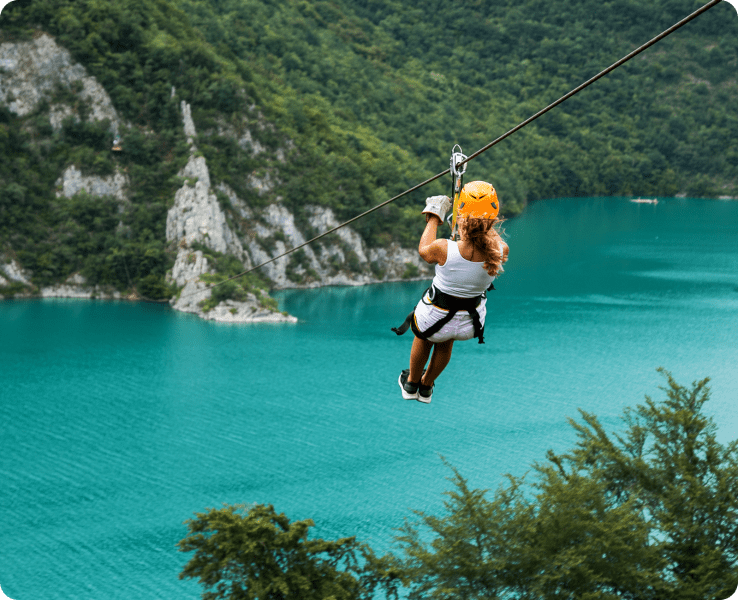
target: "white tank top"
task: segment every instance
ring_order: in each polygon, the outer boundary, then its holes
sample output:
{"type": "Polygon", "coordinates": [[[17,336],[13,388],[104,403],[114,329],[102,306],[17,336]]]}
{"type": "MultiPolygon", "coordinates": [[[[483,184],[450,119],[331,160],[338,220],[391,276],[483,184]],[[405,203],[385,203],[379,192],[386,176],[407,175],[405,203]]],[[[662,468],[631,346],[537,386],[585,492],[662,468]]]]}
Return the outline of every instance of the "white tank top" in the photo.
{"type": "Polygon", "coordinates": [[[495,278],[489,275],[485,269],[483,262],[474,262],[464,259],[459,252],[457,242],[448,240],[447,257],[443,266],[436,264],[435,269],[435,276],[432,283],[436,289],[456,297],[469,298],[479,296],[487,289],[495,278]]]}

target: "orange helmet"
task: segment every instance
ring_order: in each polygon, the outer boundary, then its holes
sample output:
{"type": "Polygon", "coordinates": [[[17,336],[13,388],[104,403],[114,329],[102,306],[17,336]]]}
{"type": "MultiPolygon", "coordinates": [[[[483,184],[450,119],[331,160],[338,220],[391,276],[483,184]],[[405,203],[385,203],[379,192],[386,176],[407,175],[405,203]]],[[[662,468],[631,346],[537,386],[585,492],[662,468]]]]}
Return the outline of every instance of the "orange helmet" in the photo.
{"type": "Polygon", "coordinates": [[[482,181],[475,181],[465,184],[459,195],[458,204],[458,217],[466,217],[488,219],[495,219],[499,212],[499,202],[495,188],[489,183],[482,181]]]}

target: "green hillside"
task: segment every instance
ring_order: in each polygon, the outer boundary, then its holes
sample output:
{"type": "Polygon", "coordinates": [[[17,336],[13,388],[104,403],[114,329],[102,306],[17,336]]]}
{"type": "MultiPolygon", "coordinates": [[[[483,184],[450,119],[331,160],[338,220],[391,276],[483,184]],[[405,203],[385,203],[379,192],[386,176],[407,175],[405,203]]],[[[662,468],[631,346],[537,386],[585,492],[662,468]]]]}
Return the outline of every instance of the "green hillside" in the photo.
{"type": "MultiPolygon", "coordinates": [[[[125,152],[112,156],[106,125],[68,119],[61,131],[51,130],[47,103],[21,119],[0,105],[0,252],[13,252],[39,283],[57,281],[80,269],[91,283],[105,283],[124,290],[135,284],[147,295],[161,297],[168,293],[162,279],[174,256],[164,234],[167,206],[180,183],[176,175],[188,158],[178,103],[189,101],[199,136],[196,144],[207,160],[213,180],[226,182],[242,198],[256,208],[279,197],[298,217],[305,203],[331,206],[339,219],[348,218],[445,169],[454,143],[471,153],[699,7],[693,0],[616,1],[496,0],[424,1],[409,7],[398,0],[273,1],[269,0],[16,0],[0,16],[0,42],[29,39],[40,30],[49,33],[105,87],[121,117],[133,126],[124,133],[125,152]],[[133,192],[130,207],[121,218],[114,203],[55,198],[55,181],[71,162],[100,175],[125,167],[133,192]],[[272,152],[286,148],[286,161],[276,162],[244,150],[226,130],[239,133],[248,122],[255,142],[272,152]],[[248,177],[268,173],[277,184],[272,194],[258,195],[248,177]]],[[[559,196],[649,195],[738,196],[737,20],[734,9],[724,2],[639,57],[469,164],[467,177],[492,181],[498,189],[506,215],[516,215],[528,201],[559,196]]],[[[371,245],[414,244],[418,231],[417,207],[427,193],[447,193],[450,182],[444,179],[356,223],[356,229],[371,245]]]]}

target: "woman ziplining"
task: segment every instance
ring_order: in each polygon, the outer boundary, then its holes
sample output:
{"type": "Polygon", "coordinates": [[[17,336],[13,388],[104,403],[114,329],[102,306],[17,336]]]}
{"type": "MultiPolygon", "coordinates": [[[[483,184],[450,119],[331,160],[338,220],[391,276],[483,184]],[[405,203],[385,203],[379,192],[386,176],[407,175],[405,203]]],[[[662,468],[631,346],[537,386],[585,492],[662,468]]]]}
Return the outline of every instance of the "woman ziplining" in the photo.
{"type": "Polygon", "coordinates": [[[413,311],[399,328],[392,328],[400,336],[410,327],[415,335],[411,349],[409,369],[402,370],[398,382],[404,399],[430,403],[436,379],[449,363],[454,342],[478,337],[478,344],[484,343],[484,329],[486,314],[486,292],[494,289],[493,281],[503,271],[502,266],[508,259],[509,248],[502,238],[500,227],[499,202],[495,188],[487,182],[475,181],[464,186],[456,198],[453,222],[458,225],[458,239],[437,239],[437,229],[443,222],[452,202],[445,196],[428,197],[423,212],[426,216],[426,227],[421,237],[418,250],[421,257],[430,264],[435,264],[435,277],[413,311]],[[427,370],[422,369],[431,357],[427,370]]]}

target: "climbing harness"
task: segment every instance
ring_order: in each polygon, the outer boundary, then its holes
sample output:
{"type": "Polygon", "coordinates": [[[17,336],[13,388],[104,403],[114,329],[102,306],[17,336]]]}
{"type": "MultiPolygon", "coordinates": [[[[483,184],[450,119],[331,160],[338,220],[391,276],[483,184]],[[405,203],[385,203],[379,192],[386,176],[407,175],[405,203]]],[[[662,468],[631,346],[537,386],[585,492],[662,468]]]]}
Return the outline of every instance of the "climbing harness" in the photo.
{"type": "Polygon", "coordinates": [[[452,177],[452,188],[453,208],[451,226],[451,239],[456,241],[457,229],[458,226],[457,221],[459,205],[459,200],[462,188],[463,176],[466,171],[466,162],[467,158],[462,152],[460,146],[456,145],[452,149],[450,161],[450,170],[452,177]],[[458,153],[456,150],[458,147],[458,153]]]}
{"type": "Polygon", "coordinates": [[[419,328],[415,316],[415,310],[411,311],[400,326],[390,329],[398,335],[403,335],[410,328],[417,337],[426,340],[437,333],[454,318],[458,311],[467,311],[472,318],[474,330],[474,338],[478,338],[478,344],[484,344],[484,329],[477,308],[483,299],[486,299],[486,292],[496,289],[492,283],[485,292],[478,296],[470,298],[463,298],[450,295],[437,289],[432,284],[423,294],[422,301],[426,304],[430,303],[440,309],[448,311],[446,315],[422,332],[419,328]]]}
{"type": "MultiPolygon", "coordinates": [[[[648,41],[605,69],[533,115],[472,154],[454,163],[452,154],[452,166],[456,170],[452,174],[456,176],[459,170],[472,160],[576,94],[630,60],[724,0],[710,0],[710,1],[660,34],[648,41]]],[[[330,229],[325,232],[274,257],[222,281],[186,295],[198,294],[243,276],[302,248],[364,217],[442,177],[451,172],[451,167],[433,176],[395,196],[330,229]]],[[[454,182],[454,191],[456,186],[454,182]]]]}

